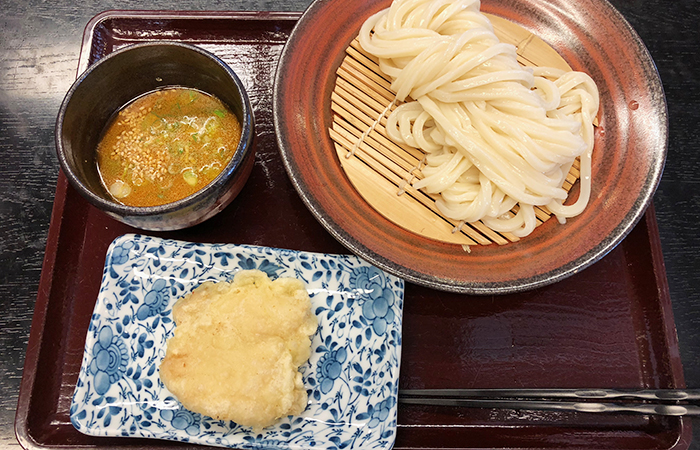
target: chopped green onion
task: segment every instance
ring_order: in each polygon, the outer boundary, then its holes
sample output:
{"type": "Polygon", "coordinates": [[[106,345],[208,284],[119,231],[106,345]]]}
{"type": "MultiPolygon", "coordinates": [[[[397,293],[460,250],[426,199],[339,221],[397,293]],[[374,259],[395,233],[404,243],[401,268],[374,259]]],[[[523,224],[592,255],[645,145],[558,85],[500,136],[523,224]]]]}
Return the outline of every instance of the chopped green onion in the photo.
{"type": "Polygon", "coordinates": [[[189,170],[188,170],[184,172],[183,173],[183,178],[187,184],[188,184],[193,187],[194,187],[197,182],[197,176],[193,171],[189,170]]]}

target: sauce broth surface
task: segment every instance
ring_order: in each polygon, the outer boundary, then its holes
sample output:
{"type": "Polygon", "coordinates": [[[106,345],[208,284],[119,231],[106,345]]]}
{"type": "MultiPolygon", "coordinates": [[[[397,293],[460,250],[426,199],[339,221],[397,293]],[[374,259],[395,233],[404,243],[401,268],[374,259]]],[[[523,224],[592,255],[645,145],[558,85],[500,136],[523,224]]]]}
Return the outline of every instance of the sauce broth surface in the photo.
{"type": "Polygon", "coordinates": [[[136,99],[121,110],[110,123],[97,149],[97,166],[105,188],[116,202],[131,206],[155,206],[177,201],[195,193],[215,179],[232,158],[241,138],[241,125],[238,119],[217,97],[190,88],[172,87],[149,93],[136,99]]]}

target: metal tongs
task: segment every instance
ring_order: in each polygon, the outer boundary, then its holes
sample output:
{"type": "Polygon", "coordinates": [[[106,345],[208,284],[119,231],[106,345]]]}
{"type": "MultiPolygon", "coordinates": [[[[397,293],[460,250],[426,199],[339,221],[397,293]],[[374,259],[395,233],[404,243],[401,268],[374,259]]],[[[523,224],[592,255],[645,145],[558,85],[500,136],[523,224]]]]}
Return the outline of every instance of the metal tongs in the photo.
{"type": "Polygon", "coordinates": [[[700,415],[700,389],[561,389],[414,389],[399,391],[399,403],[410,404],[489,408],[571,411],[595,413],[629,413],[671,416],[700,415]]]}

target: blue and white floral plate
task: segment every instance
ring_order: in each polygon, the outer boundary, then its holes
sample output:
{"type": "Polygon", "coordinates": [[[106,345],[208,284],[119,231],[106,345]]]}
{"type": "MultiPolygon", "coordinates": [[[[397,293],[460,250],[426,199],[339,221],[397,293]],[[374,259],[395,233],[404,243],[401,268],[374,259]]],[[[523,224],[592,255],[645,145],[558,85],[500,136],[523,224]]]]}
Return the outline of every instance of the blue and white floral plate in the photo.
{"type": "Polygon", "coordinates": [[[288,449],[391,449],[396,437],[398,383],[401,349],[401,330],[404,282],[353,256],[320,254],[242,245],[189,243],[137,235],[126,235],[115,239],[107,252],[102,284],[88,331],[82,364],[70,411],[71,421],[80,432],[91,435],[155,438],[226,447],[288,449]],[[229,421],[220,421],[185,410],[160,381],[158,367],[165,354],[166,339],[173,334],[172,306],[176,300],[207,280],[231,280],[237,270],[258,269],[267,272],[272,279],[282,276],[297,277],[306,283],[320,325],[312,341],[312,355],[308,363],[300,368],[309,394],[309,403],[303,415],[280,419],[277,424],[258,433],[229,421]]]}

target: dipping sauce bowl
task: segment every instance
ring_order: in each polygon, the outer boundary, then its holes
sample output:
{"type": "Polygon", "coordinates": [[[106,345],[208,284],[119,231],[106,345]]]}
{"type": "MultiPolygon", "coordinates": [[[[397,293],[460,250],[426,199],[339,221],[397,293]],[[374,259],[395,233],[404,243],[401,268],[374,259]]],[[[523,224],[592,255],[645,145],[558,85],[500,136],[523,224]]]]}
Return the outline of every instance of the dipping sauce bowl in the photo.
{"type": "Polygon", "coordinates": [[[212,54],[193,45],[169,42],[150,42],[125,47],[99,60],[80,75],[68,92],[60,108],[55,129],[56,146],[59,163],[69,182],[88,202],[113,218],[139,229],[157,231],[182,229],[201,223],[225,208],[238,194],[249,177],[254,161],[254,117],[250,102],[242,82],[229,66],[212,54]],[[128,206],[114,200],[102,183],[96,160],[97,147],[106,128],[116,113],[133,100],[145,94],[169,87],[181,87],[195,89],[217,97],[236,115],[241,125],[241,137],[233,156],[214,180],[193,194],[180,200],[157,206],[128,206]]]}

